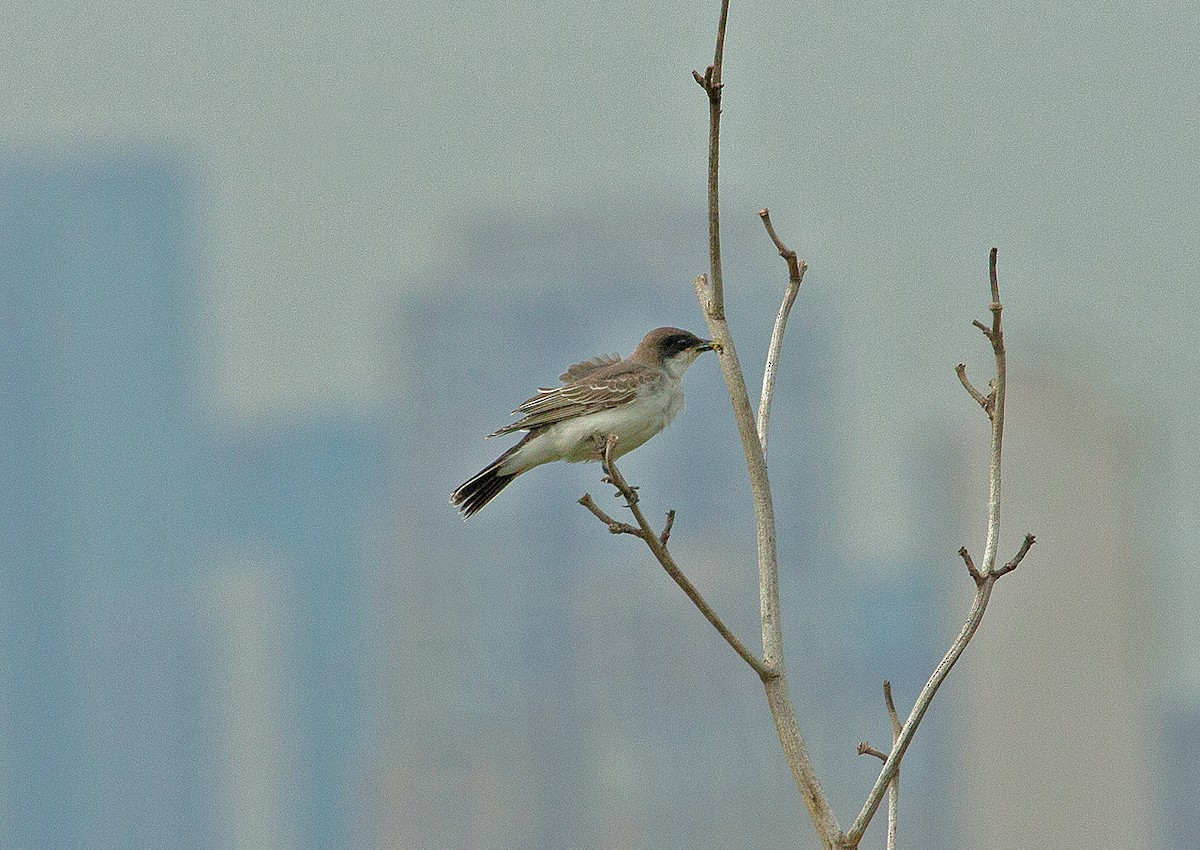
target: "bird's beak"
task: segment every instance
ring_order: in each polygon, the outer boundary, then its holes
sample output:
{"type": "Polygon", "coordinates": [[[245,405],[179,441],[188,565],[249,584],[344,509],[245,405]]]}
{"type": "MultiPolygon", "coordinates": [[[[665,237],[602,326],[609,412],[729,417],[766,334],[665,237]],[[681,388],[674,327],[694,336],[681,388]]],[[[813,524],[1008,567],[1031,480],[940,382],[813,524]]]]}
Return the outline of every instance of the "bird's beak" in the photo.
{"type": "Polygon", "coordinates": [[[696,346],[696,349],[701,352],[711,350],[717,351],[719,354],[723,349],[722,344],[714,340],[701,340],[700,345],[696,346]]]}

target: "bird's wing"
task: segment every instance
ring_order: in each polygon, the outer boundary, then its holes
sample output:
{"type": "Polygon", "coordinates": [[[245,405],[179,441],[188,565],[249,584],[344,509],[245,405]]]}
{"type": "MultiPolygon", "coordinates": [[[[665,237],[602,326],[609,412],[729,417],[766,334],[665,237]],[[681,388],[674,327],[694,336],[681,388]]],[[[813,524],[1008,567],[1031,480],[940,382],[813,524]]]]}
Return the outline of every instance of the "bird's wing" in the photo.
{"type": "Polygon", "coordinates": [[[496,436],[517,431],[528,431],[587,414],[619,407],[634,400],[641,389],[659,379],[657,374],[641,364],[618,362],[594,369],[584,378],[559,387],[540,389],[537,395],[523,402],[513,413],[524,415],[521,419],[498,430],[489,436],[496,436]]]}
{"type": "Polygon", "coordinates": [[[579,381],[600,369],[614,365],[622,359],[619,354],[613,354],[601,355],[594,358],[571,365],[559,378],[565,384],[570,384],[579,381]]]}

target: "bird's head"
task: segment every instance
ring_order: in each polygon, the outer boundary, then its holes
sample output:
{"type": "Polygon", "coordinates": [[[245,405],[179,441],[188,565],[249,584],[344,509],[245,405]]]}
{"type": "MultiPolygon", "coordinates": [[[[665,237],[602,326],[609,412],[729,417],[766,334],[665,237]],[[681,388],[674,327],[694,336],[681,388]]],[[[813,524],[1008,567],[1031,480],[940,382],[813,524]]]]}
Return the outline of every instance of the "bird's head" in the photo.
{"type": "Polygon", "coordinates": [[[676,377],[680,377],[702,352],[710,350],[720,350],[720,345],[714,341],[702,339],[688,331],[672,327],[662,327],[654,330],[647,334],[640,343],[631,358],[639,361],[662,366],[676,377]]]}

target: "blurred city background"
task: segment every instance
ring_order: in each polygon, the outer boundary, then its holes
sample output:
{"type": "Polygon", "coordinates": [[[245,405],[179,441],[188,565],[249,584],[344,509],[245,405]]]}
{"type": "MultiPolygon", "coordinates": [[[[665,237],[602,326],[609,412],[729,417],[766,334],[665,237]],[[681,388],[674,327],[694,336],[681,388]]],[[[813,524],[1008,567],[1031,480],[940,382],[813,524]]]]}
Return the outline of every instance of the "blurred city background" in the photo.
{"type": "MultiPolygon", "coordinates": [[[[706,100],[689,73],[710,61],[718,4],[122,4],[44,0],[5,8],[0,73],[0,824],[2,848],[696,848],[808,846],[813,839],[756,680],[635,541],[611,536],[575,502],[585,490],[617,509],[594,466],[556,465],[530,474],[467,524],[446,504],[449,492],[509,444],[483,441],[515,405],[576,360],[631,348],[657,324],[704,330],[690,282],[705,266],[706,100]]],[[[998,245],[1011,368],[1002,558],[1031,530],[1040,541],[1018,571],[999,584],[982,631],[943,690],[904,764],[901,833],[904,847],[1192,848],[1200,831],[1200,402],[1193,389],[1200,182],[1200,8],[1187,4],[1085,6],[1066,2],[801,4],[733,2],[727,48],[723,188],[728,306],[753,394],[786,273],[754,213],[767,205],[783,238],[812,263],[789,328],[771,426],[791,687],[814,760],[844,826],[853,818],[879,767],[855,745],[888,743],[880,682],[889,677],[904,713],[966,615],[972,587],[955,550],[983,548],[987,422],[953,377],[957,362],[984,385],[991,353],[970,319],[986,317],[986,252],[998,245]]],[[[652,516],[678,510],[673,547],[694,581],[749,645],[759,645],[752,512],[733,423],[715,357],[688,372],[688,412],[622,465],[652,516]]],[[[882,816],[863,846],[883,847],[882,816]]]]}

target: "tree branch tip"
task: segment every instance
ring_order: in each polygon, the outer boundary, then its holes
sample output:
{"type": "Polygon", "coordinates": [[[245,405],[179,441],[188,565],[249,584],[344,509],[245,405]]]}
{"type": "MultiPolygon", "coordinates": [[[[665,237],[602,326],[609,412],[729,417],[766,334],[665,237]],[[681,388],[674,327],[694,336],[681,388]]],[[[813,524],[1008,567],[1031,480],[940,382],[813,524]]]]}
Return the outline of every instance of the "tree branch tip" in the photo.
{"type": "Polygon", "coordinates": [[[715,69],[714,65],[708,65],[703,74],[693,69],[692,74],[695,80],[708,94],[710,98],[715,100],[719,95],[720,90],[723,88],[723,83],[714,83],[715,69]]]}
{"type": "Polygon", "coordinates": [[[676,515],[676,510],[670,509],[667,514],[665,524],[663,530],[659,536],[659,540],[662,546],[666,546],[669,540],[675,519],[676,515]]]}
{"type": "Polygon", "coordinates": [[[876,748],[871,746],[866,742],[859,742],[857,749],[858,755],[871,755],[876,757],[885,762],[888,758],[887,754],[876,748]]]}
{"type": "Polygon", "coordinates": [[[997,577],[1004,575],[1014,570],[1023,560],[1025,556],[1036,541],[1036,537],[1031,533],[1027,533],[1017,553],[1013,558],[998,569],[994,570],[993,574],[997,577]]]}
{"type": "Polygon", "coordinates": [[[971,383],[967,377],[965,364],[960,363],[956,366],[955,371],[961,383],[969,394],[984,410],[991,419],[994,404],[994,400],[991,395],[984,397],[971,383]]]}
{"type": "Polygon", "coordinates": [[[902,727],[894,701],[890,681],[884,680],[883,687],[886,708],[892,728],[893,746],[902,731],[902,727]]]}
{"type": "Polygon", "coordinates": [[[975,565],[968,549],[964,546],[959,548],[958,553],[963,560],[970,575],[975,580],[977,584],[983,581],[983,577],[975,565]]]}
{"type": "Polygon", "coordinates": [[[989,281],[992,298],[992,302],[999,303],[999,293],[997,267],[997,262],[998,248],[993,245],[989,257],[989,281]]]}
{"type": "Polygon", "coordinates": [[[594,501],[590,493],[585,493],[577,502],[595,515],[603,522],[610,525],[614,520],[605,513],[594,501]]]}

